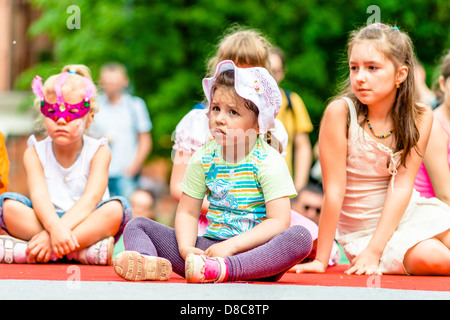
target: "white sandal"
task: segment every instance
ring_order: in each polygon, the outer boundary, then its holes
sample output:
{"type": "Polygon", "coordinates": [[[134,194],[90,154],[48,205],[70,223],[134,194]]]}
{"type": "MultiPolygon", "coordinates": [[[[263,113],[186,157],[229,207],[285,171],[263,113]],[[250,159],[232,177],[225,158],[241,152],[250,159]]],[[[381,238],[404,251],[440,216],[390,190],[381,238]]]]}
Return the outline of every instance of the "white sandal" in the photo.
{"type": "Polygon", "coordinates": [[[75,260],[87,265],[111,265],[113,255],[114,251],[114,246],[115,242],[113,237],[109,237],[95,243],[92,245],[83,249],[70,253],[66,256],[68,260],[75,260]]]}
{"type": "Polygon", "coordinates": [[[27,263],[26,256],[23,249],[18,252],[16,245],[23,245],[26,249],[28,242],[6,235],[0,235],[0,263],[7,263],[9,264],[14,263],[27,263]],[[23,254],[20,253],[23,252],[23,254]]]}

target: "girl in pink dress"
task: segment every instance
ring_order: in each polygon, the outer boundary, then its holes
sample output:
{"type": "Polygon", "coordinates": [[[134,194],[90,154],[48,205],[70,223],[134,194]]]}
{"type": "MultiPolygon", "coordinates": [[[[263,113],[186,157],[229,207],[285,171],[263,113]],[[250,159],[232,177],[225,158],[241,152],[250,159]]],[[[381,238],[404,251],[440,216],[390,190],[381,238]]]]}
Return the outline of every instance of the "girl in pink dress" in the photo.
{"type": "Polygon", "coordinates": [[[352,33],[348,47],[349,77],[346,90],[340,97],[329,104],[323,116],[319,138],[319,147],[324,189],[324,200],[319,225],[319,235],[316,259],[312,262],[298,266],[298,272],[325,272],[335,235],[350,262],[347,274],[379,274],[450,275],[450,208],[437,198],[427,199],[419,196],[413,188],[415,178],[425,152],[433,121],[432,109],[415,101],[413,51],[410,38],[397,28],[378,23],[363,28],[352,33]]]}
{"type": "Polygon", "coordinates": [[[435,197],[450,205],[450,130],[450,51],[444,58],[441,69],[441,74],[439,78],[440,89],[443,93],[443,103],[434,110],[434,121],[423,163],[422,163],[415,181],[415,189],[424,197],[428,198],[435,197]]]}

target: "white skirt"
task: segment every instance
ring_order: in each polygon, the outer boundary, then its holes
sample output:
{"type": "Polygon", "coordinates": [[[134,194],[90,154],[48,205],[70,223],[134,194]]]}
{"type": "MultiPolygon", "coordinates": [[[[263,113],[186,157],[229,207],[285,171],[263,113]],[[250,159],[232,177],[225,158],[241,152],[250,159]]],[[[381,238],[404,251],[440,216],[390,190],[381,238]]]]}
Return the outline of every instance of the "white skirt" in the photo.
{"type": "MultiPolygon", "coordinates": [[[[386,246],[380,259],[379,271],[385,274],[407,274],[406,270],[403,264],[403,260],[407,250],[423,240],[429,239],[437,235],[450,229],[450,207],[446,204],[436,198],[426,198],[420,197],[419,193],[414,190],[411,200],[397,228],[386,246]]],[[[362,252],[367,246],[370,241],[375,230],[374,229],[343,235],[337,238],[342,247],[345,254],[350,261],[362,252]]]]}

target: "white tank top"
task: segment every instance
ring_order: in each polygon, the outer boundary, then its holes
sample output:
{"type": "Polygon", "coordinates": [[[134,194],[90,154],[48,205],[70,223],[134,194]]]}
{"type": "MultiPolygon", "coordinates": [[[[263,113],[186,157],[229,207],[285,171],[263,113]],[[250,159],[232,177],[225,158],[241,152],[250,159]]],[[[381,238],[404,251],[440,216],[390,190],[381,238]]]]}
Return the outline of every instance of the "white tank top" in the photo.
{"type": "MultiPolygon", "coordinates": [[[[82,195],[86,185],[90,169],[91,160],[100,146],[109,144],[106,138],[96,139],[83,135],[83,147],[81,152],[77,159],[71,167],[67,168],[62,167],[57,161],[54,155],[52,145],[52,140],[49,136],[43,140],[38,142],[33,134],[28,140],[28,147],[34,146],[43,167],[50,198],[55,207],[57,213],[62,214],[69,210],[82,195]]],[[[105,200],[109,198],[109,191],[107,187],[102,199],[105,200]]]]}

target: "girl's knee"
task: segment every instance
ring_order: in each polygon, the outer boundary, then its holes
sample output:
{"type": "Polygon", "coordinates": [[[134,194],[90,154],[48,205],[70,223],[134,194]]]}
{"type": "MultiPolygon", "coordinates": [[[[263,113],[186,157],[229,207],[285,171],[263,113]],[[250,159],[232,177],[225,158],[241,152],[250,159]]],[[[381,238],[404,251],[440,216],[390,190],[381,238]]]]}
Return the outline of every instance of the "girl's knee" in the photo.
{"type": "Polygon", "coordinates": [[[302,242],[305,246],[312,248],[313,241],[312,236],[309,230],[305,227],[301,225],[294,225],[289,228],[285,231],[290,231],[291,235],[293,241],[298,241],[302,242]]]}
{"type": "Polygon", "coordinates": [[[293,253],[295,252],[299,258],[303,258],[307,256],[310,252],[312,248],[313,244],[313,240],[311,234],[308,229],[303,226],[299,225],[294,225],[281,233],[284,246],[289,247],[286,249],[293,253]]]}
{"type": "Polygon", "coordinates": [[[123,219],[123,209],[119,201],[112,201],[107,203],[97,210],[96,209],[96,213],[101,217],[101,219],[119,224],[123,219]]]}
{"type": "Polygon", "coordinates": [[[23,203],[13,198],[4,198],[2,202],[3,202],[2,205],[3,214],[13,214],[23,209],[26,205],[23,203]]]}
{"type": "Polygon", "coordinates": [[[145,217],[135,217],[128,222],[125,227],[125,232],[130,231],[128,230],[143,229],[147,229],[151,224],[153,220],[149,219],[145,217]]]}
{"type": "Polygon", "coordinates": [[[404,265],[407,272],[413,275],[450,275],[450,251],[441,243],[434,239],[426,240],[407,251],[404,258],[404,265]]]}

